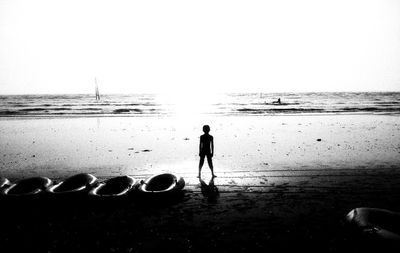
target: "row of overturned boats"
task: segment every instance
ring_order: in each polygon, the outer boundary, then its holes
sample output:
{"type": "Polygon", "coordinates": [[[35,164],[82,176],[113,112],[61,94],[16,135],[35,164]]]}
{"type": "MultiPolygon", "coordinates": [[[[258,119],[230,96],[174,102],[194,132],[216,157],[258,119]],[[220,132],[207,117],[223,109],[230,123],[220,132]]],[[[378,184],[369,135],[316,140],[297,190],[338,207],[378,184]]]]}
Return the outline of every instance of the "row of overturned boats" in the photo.
{"type": "Polygon", "coordinates": [[[27,178],[12,183],[6,178],[0,178],[0,198],[12,200],[35,199],[48,197],[52,197],[58,199],[66,199],[64,198],[77,199],[88,198],[102,200],[116,200],[126,198],[133,195],[145,198],[158,198],[162,199],[177,196],[181,194],[185,185],[184,179],[171,173],[165,173],[154,175],[144,180],[139,180],[127,175],[114,177],[101,181],[92,174],[84,173],[80,173],[71,176],[59,182],[51,180],[50,178],[40,176],[27,178]]]}

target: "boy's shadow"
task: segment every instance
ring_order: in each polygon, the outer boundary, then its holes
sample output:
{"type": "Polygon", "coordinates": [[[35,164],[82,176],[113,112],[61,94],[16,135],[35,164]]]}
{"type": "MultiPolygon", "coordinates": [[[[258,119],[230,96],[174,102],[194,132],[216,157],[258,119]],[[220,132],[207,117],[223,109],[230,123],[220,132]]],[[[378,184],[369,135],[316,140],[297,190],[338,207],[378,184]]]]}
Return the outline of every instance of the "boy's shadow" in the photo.
{"type": "Polygon", "coordinates": [[[200,178],[199,178],[201,189],[201,191],[204,197],[206,197],[208,201],[213,202],[214,202],[218,199],[219,195],[219,191],[217,187],[215,186],[214,181],[214,177],[212,177],[208,185],[200,178]]]}

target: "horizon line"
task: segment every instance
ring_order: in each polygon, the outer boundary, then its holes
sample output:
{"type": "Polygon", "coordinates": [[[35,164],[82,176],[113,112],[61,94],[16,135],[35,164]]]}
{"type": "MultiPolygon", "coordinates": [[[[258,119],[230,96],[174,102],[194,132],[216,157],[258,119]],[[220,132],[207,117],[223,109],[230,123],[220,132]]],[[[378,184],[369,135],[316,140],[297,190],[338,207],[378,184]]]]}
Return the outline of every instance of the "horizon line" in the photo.
{"type": "MultiPolygon", "coordinates": [[[[265,94],[280,94],[303,93],[400,93],[400,90],[395,91],[393,90],[387,90],[361,91],[357,91],[352,91],[278,91],[274,92],[256,91],[241,91],[219,92],[210,92],[213,94],[260,94],[258,93],[265,94]]],[[[91,93],[7,93],[1,94],[0,92],[0,96],[12,96],[35,95],[94,95],[91,93]]],[[[175,92],[133,92],[125,93],[111,92],[109,93],[102,93],[102,95],[118,95],[151,94],[169,94],[175,92]]],[[[194,94],[198,92],[193,92],[194,94]]]]}

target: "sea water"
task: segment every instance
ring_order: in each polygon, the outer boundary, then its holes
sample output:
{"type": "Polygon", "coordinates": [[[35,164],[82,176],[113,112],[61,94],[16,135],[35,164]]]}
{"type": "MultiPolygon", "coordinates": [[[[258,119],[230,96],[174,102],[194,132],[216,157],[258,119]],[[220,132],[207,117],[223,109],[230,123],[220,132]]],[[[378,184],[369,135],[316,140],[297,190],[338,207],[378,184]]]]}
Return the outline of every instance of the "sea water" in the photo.
{"type": "Polygon", "coordinates": [[[0,117],[35,116],[55,117],[60,116],[111,116],[115,115],[122,116],[152,116],[171,115],[182,112],[183,108],[185,113],[198,113],[231,116],[254,115],[309,114],[321,113],[336,114],[400,114],[400,92],[343,92],[329,93],[312,92],[310,93],[244,93],[208,94],[125,94],[106,94],[101,96],[101,100],[96,101],[95,96],[90,94],[64,95],[0,95],[0,117]],[[281,103],[276,103],[279,98],[281,103]]]}

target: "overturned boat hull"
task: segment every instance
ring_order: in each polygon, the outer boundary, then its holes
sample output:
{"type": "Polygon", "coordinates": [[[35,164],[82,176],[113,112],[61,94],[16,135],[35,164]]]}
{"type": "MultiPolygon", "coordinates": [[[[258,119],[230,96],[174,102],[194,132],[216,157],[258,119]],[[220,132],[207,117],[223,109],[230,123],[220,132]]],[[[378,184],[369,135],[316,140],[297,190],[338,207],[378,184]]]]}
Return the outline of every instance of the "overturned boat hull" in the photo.
{"type": "Polygon", "coordinates": [[[97,178],[94,176],[90,174],[85,173],[81,173],[70,177],[65,180],[58,183],[49,188],[47,192],[55,196],[66,196],[64,197],[73,196],[86,195],[97,183],[97,178]]]}
{"type": "Polygon", "coordinates": [[[346,219],[347,224],[352,228],[355,240],[358,240],[357,244],[363,249],[369,250],[373,249],[382,252],[386,252],[395,250],[395,252],[399,252],[400,248],[400,213],[378,208],[370,208],[363,207],[359,208],[356,208],[352,210],[347,214],[346,219]]]}
{"type": "Polygon", "coordinates": [[[140,186],[138,188],[138,193],[145,197],[163,197],[176,196],[180,194],[185,185],[185,181],[182,177],[178,177],[173,174],[168,173],[161,174],[155,175],[141,182],[140,186]]]}
{"type": "Polygon", "coordinates": [[[9,187],[5,187],[1,192],[2,195],[6,197],[13,198],[29,198],[43,194],[52,184],[52,180],[46,177],[31,177],[33,178],[28,178],[20,180],[19,181],[15,183],[10,185],[9,187]]]}
{"type": "Polygon", "coordinates": [[[100,183],[91,190],[90,189],[89,195],[96,198],[101,199],[118,199],[126,197],[135,187],[137,181],[132,177],[128,176],[118,176],[120,177],[115,177],[107,180],[101,183],[100,183]]]}

